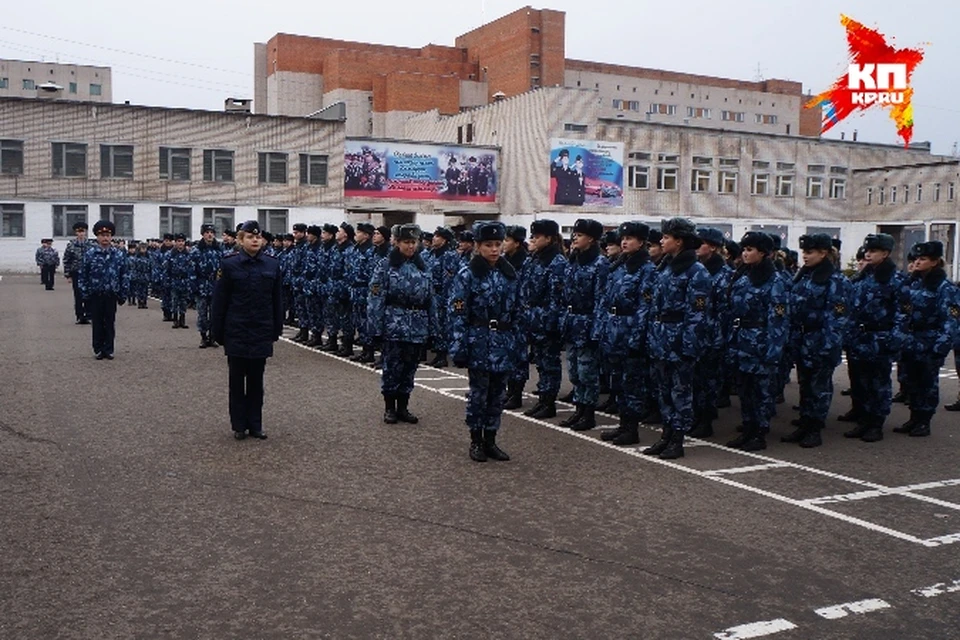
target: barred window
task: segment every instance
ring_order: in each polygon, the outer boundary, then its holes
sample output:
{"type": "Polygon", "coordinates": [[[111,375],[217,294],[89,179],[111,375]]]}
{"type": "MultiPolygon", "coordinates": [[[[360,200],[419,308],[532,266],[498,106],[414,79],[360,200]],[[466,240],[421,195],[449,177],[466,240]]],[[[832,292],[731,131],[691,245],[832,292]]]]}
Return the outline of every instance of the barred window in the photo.
{"type": "Polygon", "coordinates": [[[276,152],[262,152],[258,154],[258,179],[261,184],[287,184],[287,154],[276,152]]]}
{"type": "Polygon", "coordinates": [[[100,210],[100,218],[113,222],[116,228],[115,236],[121,238],[125,238],[129,239],[134,237],[134,210],[133,205],[101,205],[100,210]]]}
{"type": "Polygon", "coordinates": [[[53,233],[54,237],[62,238],[73,237],[73,225],[79,222],[88,223],[87,216],[88,207],[85,205],[53,205],[53,233]]]}
{"type": "Polygon", "coordinates": [[[87,145],[80,143],[52,143],[52,172],[54,177],[86,177],[86,163],[87,145]]]}
{"type": "Polygon", "coordinates": [[[328,155],[300,154],[300,184],[306,185],[323,186],[327,186],[328,155]]]}
{"type": "Polygon", "coordinates": [[[209,149],[203,151],[203,180],[209,182],[234,182],[234,152],[230,150],[215,149],[211,150],[209,149]]]}
{"type": "Polygon", "coordinates": [[[187,207],[160,206],[160,234],[169,233],[176,234],[181,233],[190,239],[192,231],[192,209],[187,207]]]}
{"type": "Polygon", "coordinates": [[[101,145],[101,178],[119,178],[128,179],[133,178],[133,146],[127,145],[101,145]]]}
{"type": "Polygon", "coordinates": [[[23,175],[23,141],[15,140],[0,140],[0,174],[5,175],[23,175]]]}
{"type": "Polygon", "coordinates": [[[159,175],[160,179],[176,181],[189,181],[191,178],[191,149],[187,148],[182,148],[160,147],[159,152],[159,175]]]}
{"type": "Polygon", "coordinates": [[[24,204],[0,204],[0,218],[2,218],[2,237],[25,237],[24,216],[24,204]]]}
{"type": "Polygon", "coordinates": [[[208,208],[203,209],[203,224],[212,224],[215,228],[217,235],[222,234],[224,230],[231,230],[235,229],[235,214],[233,208],[208,208]]]}
{"type": "Polygon", "coordinates": [[[258,212],[258,219],[261,229],[275,235],[287,233],[288,209],[260,209],[258,212]]]}

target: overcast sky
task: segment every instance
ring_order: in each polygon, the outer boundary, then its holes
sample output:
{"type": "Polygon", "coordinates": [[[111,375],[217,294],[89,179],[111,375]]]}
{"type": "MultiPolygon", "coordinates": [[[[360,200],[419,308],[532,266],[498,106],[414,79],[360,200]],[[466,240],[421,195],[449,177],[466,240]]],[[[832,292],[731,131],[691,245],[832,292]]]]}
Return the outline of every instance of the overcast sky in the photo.
{"type": "MultiPolygon", "coordinates": [[[[226,96],[253,97],[253,42],[264,42],[279,32],[415,47],[430,43],[453,45],[456,36],[526,5],[505,0],[442,0],[341,2],[289,0],[271,2],[180,0],[148,5],[121,0],[6,2],[0,27],[0,57],[107,65],[113,67],[113,100],[140,104],[220,109],[226,96]]],[[[960,59],[960,39],[955,35],[960,18],[960,4],[954,0],[845,0],[839,3],[826,0],[688,0],[684,2],[591,0],[585,1],[556,0],[533,7],[566,11],[566,56],[572,58],[752,80],[762,77],[796,80],[816,95],[846,71],[845,34],[838,17],[842,12],[893,37],[900,48],[925,44],[926,57],[914,75],[915,141],[932,141],[934,153],[951,154],[960,135],[960,78],[955,66],[960,59]]],[[[898,144],[895,127],[884,110],[838,124],[829,136],[858,129],[861,140],[898,144]]]]}

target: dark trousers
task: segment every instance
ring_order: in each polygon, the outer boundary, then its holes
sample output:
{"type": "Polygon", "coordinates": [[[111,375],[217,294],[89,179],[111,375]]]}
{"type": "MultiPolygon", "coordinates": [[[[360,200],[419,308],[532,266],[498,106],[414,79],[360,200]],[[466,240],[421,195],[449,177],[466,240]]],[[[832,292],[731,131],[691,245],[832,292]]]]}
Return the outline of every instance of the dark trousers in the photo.
{"type": "Polygon", "coordinates": [[[74,298],[75,315],[77,320],[88,319],[88,313],[85,302],[82,297],[79,288],[79,273],[74,273],[71,278],[71,281],[74,298]]]}
{"type": "Polygon", "coordinates": [[[114,354],[115,322],[117,306],[117,296],[111,292],[92,295],[86,302],[86,309],[92,319],[92,344],[94,352],[109,355],[114,354]]]}
{"type": "Polygon", "coordinates": [[[905,358],[906,372],[909,378],[908,397],[911,414],[915,412],[925,416],[931,416],[936,412],[939,402],[939,371],[944,361],[923,357],[918,358],[911,354],[905,358]]]}
{"type": "Polygon", "coordinates": [[[509,373],[498,373],[468,369],[469,391],[467,397],[466,420],[467,425],[471,431],[480,430],[499,430],[505,397],[509,373]]]}
{"type": "Polygon", "coordinates": [[[54,286],[56,269],[55,265],[41,265],[41,281],[45,286],[47,290],[53,290],[54,286]]]}
{"type": "Polygon", "coordinates": [[[231,426],[234,431],[242,432],[246,431],[255,432],[262,431],[262,410],[264,394],[264,386],[263,382],[266,358],[244,358],[233,356],[228,356],[229,382],[229,409],[231,426]]]}
{"type": "Polygon", "coordinates": [[[803,366],[798,364],[797,370],[800,389],[800,416],[822,422],[826,420],[833,394],[833,382],[832,378],[835,367],[827,364],[811,368],[803,366]]]}
{"type": "Polygon", "coordinates": [[[384,341],[382,349],[383,361],[381,388],[383,396],[404,395],[408,396],[413,392],[416,371],[419,363],[419,354],[423,344],[417,343],[393,341],[384,341]]]}

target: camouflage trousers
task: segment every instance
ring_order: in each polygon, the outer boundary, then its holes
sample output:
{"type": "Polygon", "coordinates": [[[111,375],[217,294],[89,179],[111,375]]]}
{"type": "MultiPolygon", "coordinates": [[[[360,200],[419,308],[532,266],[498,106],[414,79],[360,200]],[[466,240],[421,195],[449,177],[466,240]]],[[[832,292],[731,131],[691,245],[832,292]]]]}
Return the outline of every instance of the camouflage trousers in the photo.
{"type": "Polygon", "coordinates": [[[901,359],[897,361],[897,378],[899,390],[906,395],[909,395],[910,382],[908,374],[908,364],[905,358],[901,357],[901,359]]]}
{"type": "Polygon", "coordinates": [[[328,303],[324,305],[325,319],[329,336],[334,336],[338,335],[344,340],[352,341],[355,333],[352,314],[352,304],[348,301],[332,301],[328,299],[328,303]]]}
{"type": "Polygon", "coordinates": [[[185,314],[189,303],[192,296],[190,291],[186,289],[172,288],[170,295],[170,312],[176,316],[185,314]]]}
{"type": "Polygon", "coordinates": [[[144,281],[131,282],[131,294],[138,304],[146,304],[148,291],[148,282],[144,281]]]}
{"type": "Polygon", "coordinates": [[[939,404],[939,370],[943,363],[943,359],[916,358],[911,355],[904,359],[906,372],[910,381],[908,388],[908,403],[912,412],[931,415],[936,412],[939,404]]]}
{"type": "Polygon", "coordinates": [[[398,395],[410,395],[414,388],[414,380],[419,362],[419,355],[422,345],[418,343],[391,341],[384,341],[382,349],[382,360],[383,364],[381,380],[381,392],[383,396],[398,395]]]}
{"type": "Polygon", "coordinates": [[[826,421],[833,395],[833,375],[835,367],[831,365],[812,367],[806,367],[798,364],[797,372],[800,394],[800,417],[821,421],[826,421]]]}
{"type": "Polygon", "coordinates": [[[859,416],[873,416],[886,418],[891,410],[892,386],[891,376],[892,370],[892,361],[888,359],[882,360],[847,360],[851,390],[851,398],[854,412],[859,416]]]}
{"type": "Polygon", "coordinates": [[[290,315],[294,310],[294,295],[290,285],[283,285],[282,291],[282,295],[284,314],[285,318],[290,316],[290,315]]]}
{"type": "Polygon", "coordinates": [[[468,370],[469,390],[467,395],[466,418],[466,423],[470,431],[483,430],[496,430],[500,427],[502,413],[506,395],[507,382],[509,374],[484,371],[468,370]]]}
{"type": "Polygon", "coordinates": [[[359,301],[355,301],[351,304],[352,324],[356,329],[358,340],[358,344],[362,346],[367,346],[371,343],[368,334],[367,309],[366,299],[359,301]]]}
{"type": "Polygon", "coordinates": [[[207,296],[197,296],[196,300],[197,322],[198,331],[202,334],[207,334],[211,329],[212,313],[212,307],[213,295],[207,296]]]}
{"type": "Polygon", "coordinates": [[[617,391],[621,416],[639,418],[645,414],[648,408],[649,388],[649,359],[644,356],[628,355],[619,360],[614,370],[619,372],[611,387],[617,391]]]}
{"type": "Polygon", "coordinates": [[[746,429],[756,428],[765,433],[770,431],[770,419],[775,412],[777,390],[777,367],[771,365],[766,372],[739,372],[739,395],[740,399],[742,423],[746,429]]]}
{"type": "Polygon", "coordinates": [[[680,433],[686,433],[692,428],[694,420],[693,403],[693,384],[695,365],[693,359],[684,359],[677,361],[660,360],[655,363],[659,393],[659,404],[664,426],[680,433]]]}
{"type": "Polygon", "coordinates": [[[306,307],[307,297],[302,291],[294,291],[294,308],[298,327],[302,329],[309,328],[308,319],[308,315],[306,307]]]}
{"type": "Polygon", "coordinates": [[[595,407],[598,403],[599,397],[599,378],[600,374],[599,361],[599,347],[594,343],[578,347],[570,344],[567,349],[567,361],[569,378],[574,387],[574,400],[575,404],[595,407]]]}
{"type": "Polygon", "coordinates": [[[440,327],[439,335],[434,337],[432,346],[435,352],[440,353],[446,353],[449,348],[447,329],[447,300],[446,296],[435,294],[434,297],[436,308],[438,326],[440,327]]]}
{"type": "MultiPolygon", "coordinates": [[[[523,349],[526,356],[523,360],[509,375],[509,380],[514,383],[522,384],[529,380],[529,373],[530,371],[529,364],[532,360],[531,355],[531,351],[526,343],[518,341],[518,349],[523,349]]],[[[522,335],[520,339],[522,340],[522,335]]]]}
{"type": "Polygon", "coordinates": [[[548,338],[544,342],[531,344],[530,360],[536,368],[538,374],[537,393],[540,398],[551,397],[555,398],[559,393],[562,377],[562,363],[561,354],[562,346],[559,340],[552,340],[548,338]]]}
{"type": "Polygon", "coordinates": [[[163,285],[160,289],[161,308],[164,313],[173,313],[172,294],[171,288],[163,285]]]}
{"type": "Polygon", "coordinates": [[[696,418],[713,419],[716,415],[716,407],[725,378],[725,373],[723,365],[723,355],[721,351],[709,349],[703,352],[696,361],[693,393],[694,397],[694,409],[696,418]]]}
{"type": "Polygon", "coordinates": [[[324,323],[323,320],[323,299],[317,295],[307,295],[304,299],[303,309],[304,315],[304,321],[300,324],[317,333],[322,332],[324,323]]]}

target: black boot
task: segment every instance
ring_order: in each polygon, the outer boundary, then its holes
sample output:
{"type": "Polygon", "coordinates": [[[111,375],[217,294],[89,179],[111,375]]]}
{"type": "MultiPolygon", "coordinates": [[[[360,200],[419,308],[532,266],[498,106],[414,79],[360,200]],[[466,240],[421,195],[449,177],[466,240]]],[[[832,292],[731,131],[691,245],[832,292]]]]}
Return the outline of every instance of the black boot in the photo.
{"type": "Polygon", "coordinates": [[[522,405],[523,382],[513,381],[508,381],[507,389],[507,393],[503,408],[505,410],[514,410],[520,408],[522,405]]]}
{"type": "Polygon", "coordinates": [[[299,343],[306,343],[309,339],[309,329],[304,327],[299,329],[298,333],[292,338],[293,341],[299,343]]]}
{"type": "Polygon", "coordinates": [[[799,441],[799,446],[802,448],[814,448],[822,445],[821,431],[825,426],[823,421],[810,419],[807,426],[808,428],[806,433],[803,438],[799,441]]]}
{"type": "Polygon", "coordinates": [[[176,329],[178,329],[180,325],[179,324],[179,316],[174,316],[176,317],[172,317],[172,323],[171,328],[176,329]]]}
{"type": "Polygon", "coordinates": [[[759,427],[753,425],[745,427],[739,436],[726,443],[727,447],[743,451],[756,451],[766,449],[766,444],[765,435],[760,431],[759,427]]]}
{"type": "Polygon", "coordinates": [[[188,325],[185,324],[185,314],[181,313],[180,315],[179,313],[179,328],[184,329],[189,329],[188,325]]]}
{"type": "Polygon", "coordinates": [[[907,422],[900,426],[892,429],[893,433],[908,434],[919,424],[919,418],[916,412],[911,410],[910,417],[907,422]]]}
{"type": "Polygon", "coordinates": [[[615,393],[611,393],[606,401],[597,407],[597,411],[615,415],[619,413],[619,405],[617,396],[615,393]]]}
{"type": "Polygon", "coordinates": [[[629,446],[639,444],[639,422],[635,416],[621,416],[621,433],[611,440],[612,444],[619,446],[629,446]]]}
{"type": "Polygon", "coordinates": [[[308,347],[313,348],[322,345],[322,336],[319,332],[313,331],[315,332],[308,332],[309,337],[303,344],[308,347]]]}
{"type": "Polygon", "coordinates": [[[397,395],[397,403],[396,416],[399,421],[410,424],[416,424],[420,421],[417,416],[409,412],[408,407],[410,396],[409,394],[397,395]]]}
{"type": "Polygon", "coordinates": [[[810,420],[807,418],[802,416],[798,419],[790,423],[793,424],[797,427],[792,433],[781,437],[780,441],[786,443],[798,443],[803,440],[810,428],[810,420]]]}
{"type": "Polygon", "coordinates": [[[391,395],[384,395],[385,411],[384,410],[383,422],[387,424],[398,424],[397,407],[397,400],[395,396],[391,395]]]}
{"type": "Polygon", "coordinates": [[[600,439],[604,441],[613,441],[625,431],[627,418],[621,416],[618,426],[613,429],[606,429],[601,432],[600,439]]]}
{"type": "Polygon", "coordinates": [[[544,420],[556,417],[557,413],[555,398],[555,396],[549,395],[542,395],[540,401],[541,405],[539,409],[529,414],[533,418],[544,420]]]}
{"type": "Polygon", "coordinates": [[[891,402],[894,403],[907,403],[907,396],[902,388],[892,397],[891,402]]]}
{"type": "Polygon", "coordinates": [[[602,375],[600,378],[599,390],[599,394],[604,395],[611,393],[610,380],[610,375],[602,375]]]}
{"type": "Polygon", "coordinates": [[[318,351],[319,350],[323,352],[334,353],[339,350],[338,339],[336,335],[330,335],[325,345],[318,347],[318,351]]]}
{"type": "Polygon", "coordinates": [[[497,430],[487,429],[483,431],[484,447],[484,452],[487,458],[487,459],[497,461],[509,461],[510,457],[507,453],[497,446],[496,441],[497,430]]]}
{"type": "Polygon", "coordinates": [[[573,403],[574,397],[575,389],[571,389],[569,393],[557,399],[561,402],[566,403],[573,403]]]}
{"type": "Polygon", "coordinates": [[[543,401],[539,396],[538,399],[534,406],[530,407],[522,413],[526,416],[532,416],[541,410],[543,406],[543,401]]]}
{"type": "Polygon", "coordinates": [[[665,426],[662,430],[660,439],[651,446],[643,450],[641,453],[645,455],[658,456],[668,447],[673,430],[665,426]]]}
{"type": "Polygon", "coordinates": [[[841,391],[841,395],[844,396],[851,396],[852,394],[852,388],[848,388],[841,391]]]}
{"type": "Polygon", "coordinates": [[[907,434],[911,437],[925,437],[930,436],[931,432],[930,424],[933,414],[932,412],[917,412],[917,422],[913,429],[907,434]]]}
{"type": "Polygon", "coordinates": [[[957,401],[944,407],[945,411],[954,412],[960,411],[960,393],[958,393],[957,401]]]}
{"type": "MultiPolygon", "coordinates": [[[[883,426],[885,419],[881,416],[869,415],[863,417],[861,424],[856,428],[850,431],[855,431],[862,428],[862,432],[859,437],[863,441],[869,443],[877,442],[883,440],[883,426]]],[[[843,434],[846,437],[852,437],[847,435],[849,432],[843,434]]]]}
{"type": "Polygon", "coordinates": [[[163,320],[164,322],[168,322],[173,321],[173,319],[172,314],[168,311],[163,311],[163,320]]]}
{"type": "Polygon", "coordinates": [[[576,411],[569,417],[563,420],[559,424],[559,426],[567,428],[571,427],[574,424],[579,421],[583,414],[584,409],[583,406],[578,404],[576,407],[576,411]]]}
{"type": "Polygon", "coordinates": [[[673,432],[665,448],[659,455],[659,459],[669,460],[684,457],[683,443],[684,439],[684,434],[680,432],[673,432]]]}
{"type": "Polygon", "coordinates": [[[658,407],[653,403],[647,412],[640,416],[640,421],[646,424],[654,425],[658,424],[662,424],[662,416],[658,407]]]}
{"type": "Polygon", "coordinates": [[[477,462],[487,462],[487,457],[484,446],[483,433],[482,429],[470,430],[471,442],[469,450],[469,455],[471,459],[477,462]]]}
{"type": "Polygon", "coordinates": [[[590,430],[596,427],[595,407],[591,405],[584,405],[582,414],[579,420],[570,426],[571,430],[580,432],[590,430]]]}
{"type": "Polygon", "coordinates": [[[209,347],[209,340],[207,332],[201,332],[201,340],[200,344],[198,348],[205,349],[209,347]]]}
{"type": "Polygon", "coordinates": [[[446,352],[442,351],[437,351],[434,359],[428,363],[428,365],[437,368],[444,368],[449,366],[449,364],[446,352]]]}
{"type": "Polygon", "coordinates": [[[344,338],[341,348],[334,353],[339,357],[347,357],[353,355],[353,343],[352,339],[344,338]]]}
{"type": "Polygon", "coordinates": [[[357,362],[364,364],[368,364],[374,362],[374,350],[372,346],[368,345],[362,348],[363,349],[357,362]]]}
{"type": "Polygon", "coordinates": [[[705,417],[701,417],[699,421],[695,425],[688,435],[691,437],[700,439],[712,437],[714,433],[712,425],[712,419],[705,417]]]}
{"type": "Polygon", "coordinates": [[[855,408],[851,408],[848,412],[837,416],[837,420],[841,422],[858,422],[860,412],[855,408]]]}

